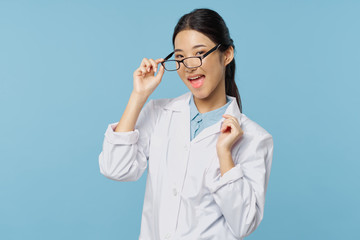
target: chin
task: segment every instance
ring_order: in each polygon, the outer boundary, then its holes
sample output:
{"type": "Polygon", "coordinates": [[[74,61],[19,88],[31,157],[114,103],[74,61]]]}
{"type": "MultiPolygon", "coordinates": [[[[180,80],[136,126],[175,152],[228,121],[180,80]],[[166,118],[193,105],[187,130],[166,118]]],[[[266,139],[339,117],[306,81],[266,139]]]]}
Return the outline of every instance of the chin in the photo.
{"type": "Polygon", "coordinates": [[[195,98],[203,100],[204,99],[208,98],[209,95],[206,93],[204,93],[196,91],[191,91],[195,98]]]}

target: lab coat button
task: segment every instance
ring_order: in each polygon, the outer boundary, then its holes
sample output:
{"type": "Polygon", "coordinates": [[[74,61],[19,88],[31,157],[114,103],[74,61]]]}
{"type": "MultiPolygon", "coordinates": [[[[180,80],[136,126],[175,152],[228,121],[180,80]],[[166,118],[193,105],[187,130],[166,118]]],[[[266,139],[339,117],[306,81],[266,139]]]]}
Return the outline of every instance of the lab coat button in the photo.
{"type": "Polygon", "coordinates": [[[176,196],[177,196],[177,189],[175,188],[173,188],[173,195],[176,196]]]}
{"type": "Polygon", "coordinates": [[[171,234],[169,233],[167,233],[165,237],[165,239],[170,239],[171,238],[171,234]]]}
{"type": "Polygon", "coordinates": [[[187,151],[188,150],[188,146],[186,145],[184,145],[184,150],[187,151]]]}

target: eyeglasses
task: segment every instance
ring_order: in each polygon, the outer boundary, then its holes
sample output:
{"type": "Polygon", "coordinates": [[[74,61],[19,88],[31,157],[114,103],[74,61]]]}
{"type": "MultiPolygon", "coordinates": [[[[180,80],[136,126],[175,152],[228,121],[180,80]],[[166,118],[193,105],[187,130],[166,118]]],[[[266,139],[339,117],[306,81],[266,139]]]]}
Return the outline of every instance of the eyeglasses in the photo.
{"type": "Polygon", "coordinates": [[[164,60],[165,61],[161,62],[162,66],[168,71],[175,71],[179,69],[180,67],[180,63],[183,63],[185,67],[190,68],[188,69],[200,67],[202,64],[202,60],[211,53],[215,51],[219,48],[221,44],[219,44],[217,45],[204,54],[200,56],[194,56],[185,58],[181,60],[168,60],[174,53],[175,52],[170,53],[164,60]]]}

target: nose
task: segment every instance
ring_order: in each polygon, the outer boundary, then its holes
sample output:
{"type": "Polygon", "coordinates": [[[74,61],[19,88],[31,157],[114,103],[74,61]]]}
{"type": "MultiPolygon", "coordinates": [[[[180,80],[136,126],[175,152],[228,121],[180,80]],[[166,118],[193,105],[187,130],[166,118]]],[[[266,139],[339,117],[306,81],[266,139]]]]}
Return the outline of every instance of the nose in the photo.
{"type": "Polygon", "coordinates": [[[196,70],[198,68],[189,68],[185,67],[185,71],[188,72],[192,72],[196,70]]]}

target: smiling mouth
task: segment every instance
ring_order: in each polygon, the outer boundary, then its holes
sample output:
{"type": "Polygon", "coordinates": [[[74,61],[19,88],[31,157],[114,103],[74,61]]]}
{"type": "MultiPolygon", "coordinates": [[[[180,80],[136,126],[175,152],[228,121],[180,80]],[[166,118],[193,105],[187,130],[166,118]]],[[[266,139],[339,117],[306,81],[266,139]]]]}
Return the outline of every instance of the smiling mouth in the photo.
{"type": "Polygon", "coordinates": [[[193,86],[191,87],[197,88],[201,87],[203,84],[205,79],[205,75],[200,75],[193,77],[187,79],[189,80],[191,85],[193,86]]]}

